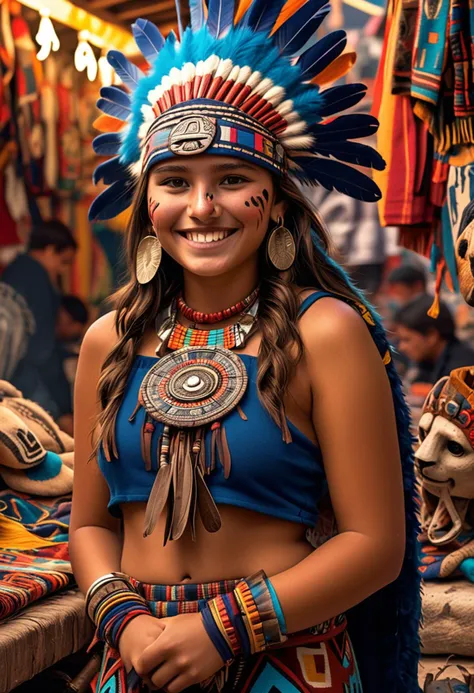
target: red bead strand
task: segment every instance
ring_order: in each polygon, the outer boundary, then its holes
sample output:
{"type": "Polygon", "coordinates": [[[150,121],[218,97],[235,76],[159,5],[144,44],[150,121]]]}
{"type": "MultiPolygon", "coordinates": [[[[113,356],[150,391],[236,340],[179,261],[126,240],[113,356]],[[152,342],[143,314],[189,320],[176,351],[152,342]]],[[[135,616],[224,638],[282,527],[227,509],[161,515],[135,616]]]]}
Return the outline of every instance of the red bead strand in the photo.
{"type": "Polygon", "coordinates": [[[254,303],[258,296],[258,286],[251,294],[241,301],[230,307],[217,312],[209,313],[204,313],[193,309],[186,304],[180,295],[177,300],[177,306],[182,315],[192,322],[199,324],[214,324],[230,318],[243,312],[254,303]]]}

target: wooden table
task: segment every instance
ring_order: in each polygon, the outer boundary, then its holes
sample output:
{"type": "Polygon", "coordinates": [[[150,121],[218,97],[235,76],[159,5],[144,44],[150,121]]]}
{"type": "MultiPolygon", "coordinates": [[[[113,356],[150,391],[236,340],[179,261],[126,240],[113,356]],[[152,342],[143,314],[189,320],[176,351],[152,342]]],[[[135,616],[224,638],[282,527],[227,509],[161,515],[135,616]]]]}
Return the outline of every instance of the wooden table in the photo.
{"type": "Polygon", "coordinates": [[[93,634],[93,626],[84,613],[84,598],[78,589],[71,589],[59,594],[51,595],[33,604],[0,625],[0,693],[8,693],[17,686],[33,677],[65,657],[78,651],[91,641],[93,634]]]}

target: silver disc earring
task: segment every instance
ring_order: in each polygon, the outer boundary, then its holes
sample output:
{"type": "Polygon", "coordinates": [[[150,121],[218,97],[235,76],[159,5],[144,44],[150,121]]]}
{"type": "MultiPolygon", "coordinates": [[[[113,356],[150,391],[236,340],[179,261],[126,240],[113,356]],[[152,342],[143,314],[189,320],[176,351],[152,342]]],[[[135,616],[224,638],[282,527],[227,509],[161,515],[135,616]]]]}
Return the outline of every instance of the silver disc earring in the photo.
{"type": "Polygon", "coordinates": [[[287,228],[283,226],[283,219],[279,216],[277,226],[272,232],[269,238],[267,246],[267,251],[269,260],[274,267],[281,271],[288,270],[292,265],[296,256],[296,248],[294,239],[291,233],[287,228]]]}
{"type": "Polygon", "coordinates": [[[140,242],[137,250],[136,263],[136,275],[137,281],[141,284],[145,284],[151,281],[156,274],[160,265],[162,256],[162,246],[153,228],[154,235],[149,235],[143,238],[140,242]]]}

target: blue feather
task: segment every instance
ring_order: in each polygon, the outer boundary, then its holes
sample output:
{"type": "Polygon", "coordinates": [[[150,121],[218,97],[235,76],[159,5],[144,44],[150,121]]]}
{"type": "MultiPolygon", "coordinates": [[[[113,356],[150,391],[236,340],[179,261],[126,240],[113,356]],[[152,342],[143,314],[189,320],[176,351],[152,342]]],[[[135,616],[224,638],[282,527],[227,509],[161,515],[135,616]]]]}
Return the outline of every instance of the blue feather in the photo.
{"type": "Polygon", "coordinates": [[[115,217],[129,207],[132,201],[136,185],[134,180],[129,179],[116,182],[97,196],[90,207],[88,215],[89,221],[107,220],[115,217]]]}
{"type": "Polygon", "coordinates": [[[179,36],[182,40],[184,28],[183,27],[182,15],[180,3],[181,3],[181,0],[175,0],[176,13],[178,22],[178,30],[179,36]]]}
{"type": "Polygon", "coordinates": [[[93,181],[95,185],[102,180],[107,185],[129,177],[129,173],[128,168],[125,164],[121,163],[118,156],[115,157],[98,165],[93,174],[93,181]]]}
{"type": "Polygon", "coordinates": [[[277,19],[286,0],[261,0],[254,0],[241,21],[241,26],[250,27],[254,32],[259,31],[269,34],[277,19]]]}
{"type": "Polygon", "coordinates": [[[119,119],[120,120],[124,121],[130,116],[131,110],[115,102],[108,99],[103,98],[99,98],[96,105],[103,112],[108,115],[119,119]]]}
{"type": "Polygon", "coordinates": [[[376,133],[379,125],[378,121],[374,116],[363,114],[350,114],[341,116],[326,124],[316,124],[310,127],[308,131],[316,137],[321,139],[324,143],[352,139],[357,139],[370,136],[376,133]]]}
{"type": "Polygon", "coordinates": [[[303,53],[297,63],[298,67],[302,70],[302,77],[306,80],[310,80],[315,76],[319,74],[335,59],[342,53],[347,43],[347,37],[345,31],[339,30],[326,35],[312,47],[303,53]]]}
{"type": "Polygon", "coordinates": [[[318,183],[329,191],[334,189],[353,198],[369,202],[374,202],[381,199],[381,192],[373,180],[358,170],[337,161],[316,157],[306,156],[304,157],[295,157],[294,161],[304,170],[294,172],[299,179],[308,184],[318,183]]]}
{"type": "Polygon", "coordinates": [[[92,145],[95,153],[102,156],[116,156],[119,152],[121,144],[121,139],[119,133],[103,133],[94,138],[92,145]]]}
{"type": "Polygon", "coordinates": [[[136,44],[147,61],[150,65],[164,46],[165,40],[157,27],[151,22],[145,19],[138,18],[132,26],[132,30],[136,44]]]}
{"type": "Polygon", "coordinates": [[[382,171],[386,165],[384,160],[378,152],[372,147],[356,142],[345,141],[339,142],[331,142],[327,143],[323,141],[315,144],[311,150],[318,152],[326,156],[332,156],[336,159],[357,165],[382,171]]]}
{"type": "Polygon", "coordinates": [[[330,10],[330,7],[326,0],[309,0],[306,4],[285,22],[274,35],[273,38],[283,55],[292,56],[296,55],[304,46],[307,42],[315,33],[330,10]]]}
{"type": "Polygon", "coordinates": [[[114,69],[125,85],[130,89],[134,91],[143,75],[144,74],[119,51],[115,50],[109,50],[107,54],[107,59],[109,63],[114,69]]]}
{"type": "Polygon", "coordinates": [[[221,37],[233,26],[234,12],[234,0],[209,0],[208,9],[207,27],[210,34],[217,38],[221,37]]]}
{"type": "Polygon", "coordinates": [[[131,111],[131,100],[129,95],[122,89],[118,87],[114,86],[107,86],[100,89],[100,96],[106,99],[116,103],[121,106],[131,111]]]}
{"type": "Polygon", "coordinates": [[[204,16],[204,4],[203,0],[189,0],[190,16],[192,31],[196,32],[200,30],[204,24],[205,17],[204,16]]]}
{"type": "Polygon", "coordinates": [[[352,84],[333,87],[323,91],[321,94],[323,101],[323,106],[320,110],[320,116],[327,117],[347,109],[359,103],[366,94],[367,88],[365,85],[358,83],[352,84]]]}

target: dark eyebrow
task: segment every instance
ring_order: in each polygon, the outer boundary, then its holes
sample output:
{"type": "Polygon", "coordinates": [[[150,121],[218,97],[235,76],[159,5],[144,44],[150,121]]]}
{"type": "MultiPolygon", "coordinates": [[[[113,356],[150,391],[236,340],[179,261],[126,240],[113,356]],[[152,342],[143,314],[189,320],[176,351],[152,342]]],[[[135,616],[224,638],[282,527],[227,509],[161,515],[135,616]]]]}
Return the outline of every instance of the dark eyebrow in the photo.
{"type": "Polygon", "coordinates": [[[176,165],[168,165],[166,166],[158,167],[152,170],[152,174],[158,174],[164,172],[188,172],[188,168],[186,166],[176,165]]]}

